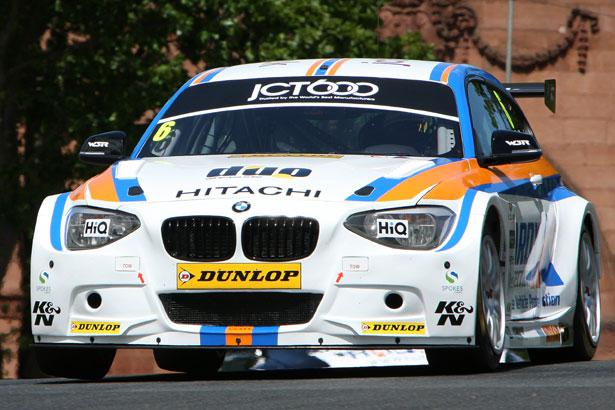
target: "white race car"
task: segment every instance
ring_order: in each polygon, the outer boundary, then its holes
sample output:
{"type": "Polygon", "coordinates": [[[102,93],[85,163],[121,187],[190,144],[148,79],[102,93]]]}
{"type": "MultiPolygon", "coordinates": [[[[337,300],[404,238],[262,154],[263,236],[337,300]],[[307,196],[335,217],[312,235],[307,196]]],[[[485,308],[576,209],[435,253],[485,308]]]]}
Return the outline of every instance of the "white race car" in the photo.
{"type": "Polygon", "coordinates": [[[31,262],[31,321],[37,357],[44,373],[66,377],[101,378],[108,372],[117,348],[151,347],[160,368],[193,373],[217,371],[226,350],[252,348],[367,349],[424,348],[430,365],[480,370],[495,369],[504,349],[527,349],[532,360],[589,360],[594,354],[600,334],[600,236],[593,204],[570,191],[544,156],[514,96],[545,95],[548,104],[554,104],[554,83],[501,85],[493,76],[473,66],[421,61],[354,59],[321,59],[253,64],[209,70],[189,80],[160,110],[129,157],[124,156],[125,133],[111,132],[88,138],[79,155],[84,162],[111,166],[72,192],[46,197],[38,213],[31,262]]]}

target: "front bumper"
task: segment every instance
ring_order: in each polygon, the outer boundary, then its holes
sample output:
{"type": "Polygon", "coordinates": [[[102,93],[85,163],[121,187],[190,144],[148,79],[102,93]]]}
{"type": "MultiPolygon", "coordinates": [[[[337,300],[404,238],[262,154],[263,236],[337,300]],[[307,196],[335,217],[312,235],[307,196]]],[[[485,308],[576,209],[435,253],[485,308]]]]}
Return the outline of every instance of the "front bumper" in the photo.
{"type": "MultiPolygon", "coordinates": [[[[122,208],[148,222],[127,237],[101,248],[85,251],[56,250],[51,244],[43,210],[39,216],[33,247],[31,280],[32,286],[32,327],[35,343],[90,344],[123,347],[187,346],[216,347],[274,347],[355,348],[450,346],[474,345],[478,259],[480,231],[468,230],[456,246],[444,251],[410,251],[388,248],[365,239],[345,229],[342,224],[348,215],[357,211],[346,203],[315,206],[310,203],[293,208],[295,215],[312,216],[320,222],[321,229],[319,241],[314,252],[306,258],[291,262],[300,264],[301,280],[299,289],[251,289],[183,290],[178,279],[178,264],[187,263],[168,256],[161,239],[160,227],[164,219],[177,215],[177,208],[167,204],[145,204],[122,208]],[[323,296],[307,323],[277,325],[275,318],[263,325],[252,326],[248,323],[225,325],[223,319],[216,323],[186,324],[171,316],[160,295],[189,295],[194,299],[211,297],[211,293],[233,295],[233,303],[250,294],[253,308],[265,311],[274,302],[268,296],[282,293],[290,297],[289,308],[294,295],[314,294],[323,296]]],[[[227,214],[231,204],[226,200],[208,202],[208,213],[232,216],[239,228],[246,218],[227,214]]],[[[202,204],[195,202],[182,204],[181,214],[192,215],[202,213],[202,204]]],[[[244,258],[239,244],[235,256],[221,263],[261,264],[244,258]]],[[[288,210],[273,202],[261,206],[271,215],[287,214],[288,210]]],[[[481,226],[480,215],[471,215],[468,227],[481,226]]],[[[219,306],[218,311],[224,314],[225,306],[219,306]]]]}

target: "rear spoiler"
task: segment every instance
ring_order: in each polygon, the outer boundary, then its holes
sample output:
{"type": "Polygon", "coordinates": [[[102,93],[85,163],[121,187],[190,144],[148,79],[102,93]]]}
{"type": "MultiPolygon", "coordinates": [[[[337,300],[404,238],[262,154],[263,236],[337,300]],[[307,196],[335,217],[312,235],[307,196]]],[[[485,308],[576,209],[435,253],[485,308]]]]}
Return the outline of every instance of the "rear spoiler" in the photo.
{"type": "Polygon", "coordinates": [[[516,98],[535,98],[544,97],[545,104],[554,114],[555,112],[556,83],[555,79],[550,79],[543,82],[531,83],[506,83],[502,85],[516,98]]]}

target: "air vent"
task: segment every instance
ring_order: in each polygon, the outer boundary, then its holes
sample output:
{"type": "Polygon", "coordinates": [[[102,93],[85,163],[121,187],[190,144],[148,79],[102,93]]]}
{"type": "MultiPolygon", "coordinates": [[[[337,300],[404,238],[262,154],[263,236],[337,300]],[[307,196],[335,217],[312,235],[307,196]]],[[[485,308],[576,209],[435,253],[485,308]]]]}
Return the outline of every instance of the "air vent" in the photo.
{"type": "Polygon", "coordinates": [[[166,250],[172,257],[183,260],[208,262],[213,261],[223,261],[231,258],[235,252],[236,240],[236,231],[234,223],[230,218],[214,216],[189,216],[166,219],[162,225],[162,239],[166,250]]]}
{"type": "Polygon", "coordinates": [[[308,323],[312,318],[322,299],[322,294],[308,293],[262,292],[255,293],[249,292],[210,292],[208,293],[172,293],[159,295],[165,310],[170,320],[175,323],[180,324],[220,326],[276,326],[308,323]]]}
{"type": "Polygon", "coordinates": [[[266,261],[290,261],[307,257],[315,250],[319,233],[319,225],[316,219],[300,217],[256,217],[248,220],[244,223],[242,231],[242,244],[244,255],[251,260],[266,261]]]}

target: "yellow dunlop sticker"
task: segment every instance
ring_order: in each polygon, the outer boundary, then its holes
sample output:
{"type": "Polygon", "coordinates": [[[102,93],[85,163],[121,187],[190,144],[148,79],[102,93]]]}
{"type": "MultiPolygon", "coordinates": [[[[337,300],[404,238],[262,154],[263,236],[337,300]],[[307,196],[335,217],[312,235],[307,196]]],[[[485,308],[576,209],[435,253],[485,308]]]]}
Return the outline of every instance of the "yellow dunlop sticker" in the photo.
{"type": "Polygon", "coordinates": [[[425,327],[424,323],[386,322],[362,322],[361,326],[362,334],[399,335],[419,334],[424,336],[425,332],[425,327]]]}
{"type": "Polygon", "coordinates": [[[71,321],[71,333],[88,334],[120,334],[120,323],[110,322],[100,322],[78,321],[71,321]]]}
{"type": "Polygon", "coordinates": [[[245,263],[241,264],[225,263],[179,263],[177,267],[177,289],[301,289],[301,263],[245,263]]]}

